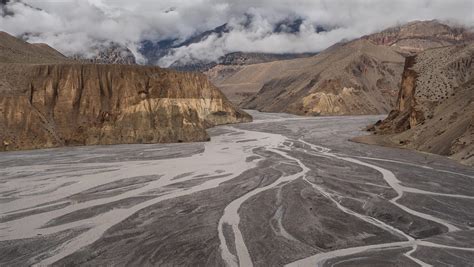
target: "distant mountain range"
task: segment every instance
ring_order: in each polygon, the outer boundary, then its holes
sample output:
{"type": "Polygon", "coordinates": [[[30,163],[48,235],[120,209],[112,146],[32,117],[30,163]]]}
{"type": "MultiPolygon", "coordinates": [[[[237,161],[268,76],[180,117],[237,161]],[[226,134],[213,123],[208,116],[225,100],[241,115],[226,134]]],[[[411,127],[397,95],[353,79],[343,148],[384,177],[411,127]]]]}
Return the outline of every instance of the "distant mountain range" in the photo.
{"type": "Polygon", "coordinates": [[[95,50],[94,56],[89,57],[85,57],[81,55],[74,55],[70,57],[84,62],[102,64],[136,64],[137,60],[131,50],[125,46],[112,42],[108,44],[97,48],[95,50]]]}
{"type": "Polygon", "coordinates": [[[431,48],[436,48],[446,46],[467,43],[474,41],[474,35],[473,31],[461,26],[456,26],[444,24],[435,20],[430,21],[417,21],[390,28],[378,33],[362,37],[378,45],[382,45],[389,46],[401,52],[414,54],[431,48]]]}
{"type": "MultiPolygon", "coordinates": [[[[198,43],[215,34],[219,37],[225,33],[229,32],[228,24],[224,24],[211,30],[206,31],[195,35],[186,40],[181,42],[177,39],[169,39],[157,41],[147,40],[142,41],[139,51],[147,60],[147,64],[154,65],[158,64],[159,60],[165,56],[171,53],[173,49],[184,47],[188,46],[195,43],[198,43]]],[[[187,62],[176,62],[172,63],[177,67],[181,66],[182,67],[186,64],[190,64],[187,62]]],[[[192,62],[192,64],[197,65],[200,63],[203,64],[210,63],[212,62],[192,62]]]]}
{"type": "MultiPolygon", "coordinates": [[[[233,27],[226,23],[212,29],[202,32],[198,32],[185,40],[181,40],[176,38],[162,39],[158,39],[149,38],[142,41],[137,46],[141,64],[152,65],[159,65],[161,59],[174,54],[175,50],[199,43],[212,36],[220,38],[225,34],[230,32],[233,27]]],[[[174,61],[168,63],[170,68],[176,69],[182,71],[198,71],[203,72],[219,64],[228,65],[240,65],[260,63],[286,59],[299,58],[314,55],[314,53],[291,54],[251,53],[246,53],[239,51],[235,51],[227,54],[215,60],[207,60],[188,58],[178,58],[174,61]]],[[[68,55],[69,57],[86,62],[94,63],[113,64],[135,64],[139,61],[128,46],[114,42],[103,40],[87,54],[80,54],[68,55]]],[[[288,33],[297,34],[303,22],[302,18],[295,17],[285,19],[275,24],[273,31],[276,33],[288,33]]],[[[244,28],[249,27],[252,22],[253,17],[246,14],[245,19],[238,25],[244,28]]],[[[16,36],[25,40],[29,40],[29,36],[37,33],[26,33],[21,36],[16,36]]],[[[326,30],[322,25],[315,28],[317,32],[322,32],[326,30]]],[[[2,9],[10,0],[1,0],[0,5],[2,9]]],[[[3,15],[15,15],[9,10],[4,10],[3,15]]]]}
{"type": "MultiPolygon", "coordinates": [[[[183,71],[205,71],[219,64],[228,65],[246,65],[288,59],[306,57],[314,55],[316,53],[299,53],[295,54],[289,53],[284,54],[262,53],[250,53],[238,51],[226,54],[215,61],[206,61],[195,59],[177,60],[168,67],[183,71]]],[[[143,41],[139,51],[147,60],[147,64],[156,65],[164,57],[173,53],[173,49],[184,47],[201,42],[213,35],[219,38],[231,30],[227,23],[213,29],[197,34],[182,42],[175,39],[162,40],[155,42],[148,40],[143,41]]],[[[297,34],[303,21],[300,17],[293,19],[286,19],[276,24],[274,32],[279,33],[284,32],[297,34]]],[[[242,26],[247,26],[252,18],[248,17],[242,26]]],[[[325,31],[324,27],[320,26],[316,28],[318,32],[325,31]]]]}

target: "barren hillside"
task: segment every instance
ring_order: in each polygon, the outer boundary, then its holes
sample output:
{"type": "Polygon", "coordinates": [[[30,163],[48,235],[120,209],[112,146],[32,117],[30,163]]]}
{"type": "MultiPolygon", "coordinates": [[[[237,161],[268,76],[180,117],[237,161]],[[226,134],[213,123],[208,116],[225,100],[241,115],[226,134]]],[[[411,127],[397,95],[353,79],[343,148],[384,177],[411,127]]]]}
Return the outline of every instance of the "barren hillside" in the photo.
{"type": "Polygon", "coordinates": [[[31,44],[23,41],[5,32],[0,31],[0,63],[14,63],[37,64],[57,63],[71,61],[63,55],[56,50],[52,48],[46,44],[31,44]]]}
{"type": "Polygon", "coordinates": [[[406,63],[401,90],[398,99],[397,108],[391,112],[388,118],[374,126],[375,136],[361,137],[354,140],[359,141],[405,147],[443,155],[448,155],[467,164],[474,165],[474,44],[468,45],[453,46],[428,50],[415,57],[408,58],[406,63]]]}
{"type": "MultiPolygon", "coordinates": [[[[388,112],[394,103],[398,89],[403,63],[403,57],[388,47],[375,45],[365,40],[358,40],[345,44],[335,46],[316,56],[303,60],[298,60],[275,62],[271,66],[265,65],[268,69],[265,74],[278,74],[264,84],[260,91],[253,97],[247,99],[242,107],[272,112],[285,112],[302,115],[314,115],[377,114],[388,112]]],[[[254,69],[254,74],[259,70],[254,69]]]]}
{"type": "Polygon", "coordinates": [[[386,113],[394,107],[403,69],[404,57],[423,50],[435,47],[472,42],[474,38],[473,33],[461,27],[449,26],[436,21],[417,21],[383,31],[348,43],[335,45],[318,55],[308,58],[270,62],[245,66],[235,65],[217,65],[206,73],[210,78],[234,103],[239,103],[242,107],[275,112],[288,112],[302,115],[327,114],[377,114],[386,113]]]}

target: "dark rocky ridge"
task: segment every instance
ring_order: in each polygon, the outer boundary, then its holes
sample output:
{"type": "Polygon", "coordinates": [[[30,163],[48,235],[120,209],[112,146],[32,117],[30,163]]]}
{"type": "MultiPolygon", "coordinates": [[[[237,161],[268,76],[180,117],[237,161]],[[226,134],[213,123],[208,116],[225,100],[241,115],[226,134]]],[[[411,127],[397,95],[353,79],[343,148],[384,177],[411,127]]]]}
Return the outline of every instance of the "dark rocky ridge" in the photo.
{"type": "MultiPolygon", "coordinates": [[[[307,57],[316,53],[290,53],[284,54],[236,51],[227,54],[215,61],[209,61],[197,59],[176,60],[169,67],[181,71],[197,71],[204,72],[217,65],[245,65],[254,64],[279,60],[307,57]]],[[[212,36],[220,38],[233,29],[227,23],[219,26],[213,29],[198,33],[183,41],[176,39],[167,39],[159,41],[146,40],[142,42],[139,51],[147,60],[147,64],[154,65],[158,64],[159,60],[165,56],[173,54],[173,49],[186,47],[203,41],[212,36]]],[[[287,18],[276,24],[274,30],[275,34],[284,32],[292,34],[298,33],[303,20],[300,18],[287,18]]],[[[248,27],[251,23],[253,18],[252,15],[246,14],[246,20],[240,24],[243,28],[248,27]]],[[[326,31],[323,26],[318,26],[316,30],[318,32],[326,31]]]]}
{"type": "Polygon", "coordinates": [[[74,55],[72,58],[88,63],[105,64],[127,64],[129,65],[137,63],[134,55],[130,49],[126,47],[116,43],[112,43],[96,48],[95,55],[96,56],[90,57],[82,55],[74,55]]]}
{"type": "Polygon", "coordinates": [[[170,66],[170,68],[181,71],[192,71],[205,72],[215,67],[220,65],[225,66],[243,66],[262,63],[300,58],[304,58],[313,56],[317,53],[282,54],[261,53],[233,52],[225,55],[216,62],[197,62],[193,63],[183,62],[185,63],[176,62],[170,66]]]}

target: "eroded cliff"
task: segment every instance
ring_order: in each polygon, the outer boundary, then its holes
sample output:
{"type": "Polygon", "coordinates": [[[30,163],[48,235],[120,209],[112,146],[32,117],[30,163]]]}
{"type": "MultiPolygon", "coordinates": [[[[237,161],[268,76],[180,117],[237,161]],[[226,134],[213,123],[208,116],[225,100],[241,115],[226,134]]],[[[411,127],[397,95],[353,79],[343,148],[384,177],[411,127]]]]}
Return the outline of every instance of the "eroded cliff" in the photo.
{"type": "Polygon", "coordinates": [[[384,144],[416,149],[427,152],[450,156],[466,164],[474,165],[474,44],[447,47],[428,50],[414,57],[407,58],[400,91],[397,103],[397,108],[392,111],[386,119],[373,126],[371,130],[375,132],[375,136],[362,137],[354,140],[363,142],[384,144]]]}
{"type": "Polygon", "coordinates": [[[233,106],[218,89],[211,84],[203,74],[181,73],[153,67],[128,66],[124,65],[65,64],[43,65],[27,65],[1,64],[2,71],[0,82],[0,105],[1,110],[0,123],[0,139],[3,144],[2,149],[12,150],[62,146],[67,145],[85,145],[108,144],[204,141],[209,139],[205,129],[213,125],[250,121],[251,117],[233,106]]]}

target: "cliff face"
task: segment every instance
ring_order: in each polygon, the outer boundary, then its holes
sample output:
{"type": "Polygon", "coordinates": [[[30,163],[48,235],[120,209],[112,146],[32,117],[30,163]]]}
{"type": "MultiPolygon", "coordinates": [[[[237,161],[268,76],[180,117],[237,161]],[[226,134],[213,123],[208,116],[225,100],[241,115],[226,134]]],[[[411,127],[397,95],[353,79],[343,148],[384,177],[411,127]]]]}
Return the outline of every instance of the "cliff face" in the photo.
{"type": "Polygon", "coordinates": [[[154,67],[145,67],[118,65],[97,65],[67,64],[45,65],[24,65],[13,67],[4,63],[0,68],[5,71],[0,80],[6,81],[0,89],[0,106],[2,110],[0,120],[0,138],[4,149],[12,150],[62,146],[67,145],[85,145],[108,144],[204,141],[210,139],[204,128],[220,124],[250,121],[250,116],[234,107],[202,74],[179,73],[154,67]]]}
{"type": "Polygon", "coordinates": [[[407,58],[396,109],[394,109],[384,121],[378,123],[371,128],[377,135],[356,140],[362,141],[366,138],[371,138],[376,143],[382,139],[390,144],[448,156],[467,164],[474,164],[474,44],[453,46],[428,50],[414,57],[407,58]]]}

